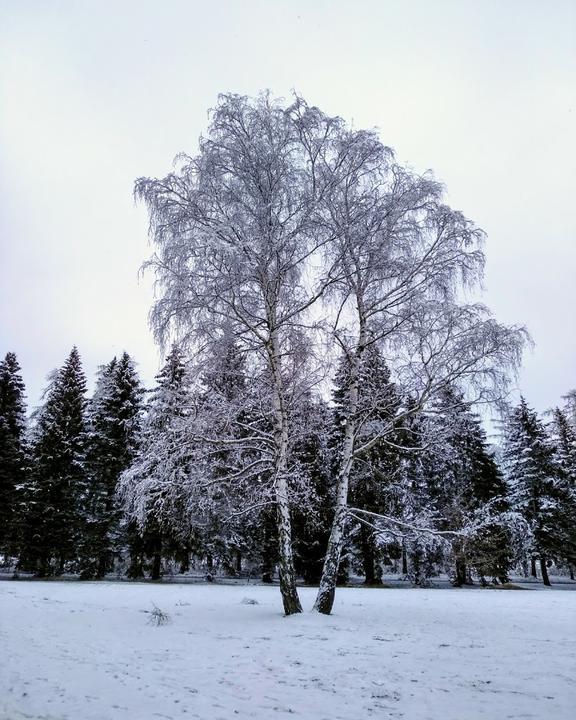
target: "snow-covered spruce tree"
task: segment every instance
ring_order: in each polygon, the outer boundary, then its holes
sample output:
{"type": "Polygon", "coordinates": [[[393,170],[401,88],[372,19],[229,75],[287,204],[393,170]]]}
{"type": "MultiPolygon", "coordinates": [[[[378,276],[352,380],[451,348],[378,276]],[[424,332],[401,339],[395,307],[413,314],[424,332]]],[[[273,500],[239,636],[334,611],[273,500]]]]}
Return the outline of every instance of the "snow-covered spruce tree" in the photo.
{"type": "Polygon", "coordinates": [[[333,511],[332,512],[333,499],[331,477],[332,452],[329,446],[329,436],[331,429],[331,413],[327,403],[320,398],[315,398],[311,393],[307,393],[301,398],[296,416],[293,420],[299,428],[291,452],[291,463],[298,470],[292,474],[297,475],[300,481],[300,488],[294,488],[293,494],[295,498],[293,514],[295,566],[298,573],[307,584],[317,584],[320,579],[326,544],[329,534],[333,511]]]}
{"type": "Polygon", "coordinates": [[[550,429],[555,450],[555,459],[559,475],[556,485],[556,493],[558,505],[557,524],[558,543],[559,549],[556,555],[565,561],[573,577],[576,564],[576,430],[569,420],[568,414],[557,407],[552,414],[552,421],[550,429]]]}
{"type": "Polygon", "coordinates": [[[480,419],[456,388],[445,387],[433,405],[434,414],[431,420],[434,431],[433,450],[430,454],[427,477],[430,506],[435,513],[437,529],[460,531],[451,541],[454,569],[453,576],[456,586],[468,584],[472,567],[476,568],[480,575],[506,580],[511,559],[510,543],[501,515],[506,508],[504,480],[490,451],[480,419]]]}
{"type": "Polygon", "coordinates": [[[36,416],[32,436],[32,473],[26,489],[27,520],[21,551],[21,565],[26,568],[34,569],[39,576],[62,573],[67,563],[76,561],[78,544],[84,529],[84,512],[88,483],[85,465],[86,433],[85,401],[86,382],[78,350],[74,347],[63,366],[53,374],[44,395],[45,401],[36,416]]]}
{"type": "MultiPolygon", "coordinates": [[[[242,350],[264,366],[261,377],[268,383],[266,412],[272,417],[273,483],[276,507],[281,593],[285,614],[301,612],[293,560],[288,468],[291,437],[290,416],[291,394],[286,367],[294,353],[306,351],[310,344],[294,341],[303,331],[307,312],[333,278],[328,274],[312,279],[315,253],[330,237],[322,223],[311,221],[320,198],[327,189],[319,167],[325,162],[333,129],[339,124],[298,99],[287,109],[265,93],[254,100],[235,95],[222,95],[211,115],[211,122],[196,157],[181,156],[178,168],[162,180],[142,178],[136,182],[135,195],[146,203],[150,217],[150,233],[157,253],[151,260],[162,294],[152,312],[152,323],[158,339],[165,343],[174,330],[199,354],[208,347],[218,325],[231,327],[242,350]]],[[[306,363],[293,363],[300,373],[307,372],[306,363]]],[[[256,446],[263,441],[258,433],[251,439],[256,446]]]]}
{"type": "Polygon", "coordinates": [[[237,571],[243,553],[254,554],[258,541],[260,511],[267,503],[268,483],[261,483],[258,501],[254,503],[254,492],[247,493],[245,481],[253,472],[265,474],[270,462],[255,455],[254,449],[239,440],[260,430],[262,414],[253,410],[261,405],[244,377],[243,361],[231,336],[223,336],[212,346],[217,352],[195,369],[196,383],[191,383],[193,365],[184,363],[181,351],[174,347],[158,377],[158,386],[151,395],[140,454],[130,469],[122,476],[121,493],[128,517],[139,530],[140,553],[145,555],[151,549],[154,558],[153,569],[159,569],[160,556],[193,553],[203,559],[210,573],[219,565],[231,572],[237,571]]]}
{"type": "Polygon", "coordinates": [[[152,557],[152,578],[157,579],[160,574],[160,565],[165,541],[180,538],[183,548],[193,533],[182,515],[180,498],[185,488],[190,457],[189,443],[186,439],[185,421],[191,411],[190,386],[191,382],[182,351],[175,345],[166,358],[164,366],[156,377],[157,385],[151,392],[146,405],[146,415],[142,424],[138,450],[131,464],[121,473],[117,487],[117,494],[125,515],[124,531],[128,542],[130,555],[129,578],[143,577],[146,557],[152,557]],[[178,488],[177,498],[167,498],[167,486],[178,488]]]}
{"type": "MultiPolygon", "coordinates": [[[[266,529],[274,527],[273,518],[274,502],[271,482],[272,471],[270,439],[272,430],[271,421],[263,412],[261,391],[268,383],[263,384],[258,368],[252,366],[248,380],[246,351],[241,351],[230,325],[212,342],[212,354],[204,359],[197,395],[196,417],[188,429],[196,445],[196,460],[203,469],[201,473],[191,472],[188,503],[191,515],[201,528],[202,547],[210,568],[217,562],[230,574],[241,572],[243,556],[252,559],[267,554],[266,529]],[[254,444],[254,435],[260,436],[260,443],[254,444]]],[[[263,572],[270,571],[269,563],[263,562],[263,572]]],[[[271,564],[276,559],[277,551],[271,553],[271,564]]]]}
{"type": "MultiPolygon", "coordinates": [[[[401,545],[403,574],[411,578],[415,585],[422,587],[429,585],[430,579],[435,573],[439,564],[443,560],[447,544],[431,534],[414,532],[413,528],[434,528],[436,520],[430,496],[428,479],[435,464],[435,450],[439,447],[432,442],[435,435],[431,416],[423,410],[408,413],[402,423],[399,444],[405,449],[401,456],[400,481],[401,496],[400,501],[400,519],[404,525],[388,524],[389,536],[401,545]]],[[[413,402],[409,397],[407,401],[408,408],[413,409],[413,402]]],[[[382,527],[382,520],[378,520],[377,525],[382,527]]]]}
{"type": "Polygon", "coordinates": [[[25,389],[16,355],[9,351],[0,365],[0,554],[5,562],[9,562],[17,549],[17,541],[19,534],[19,518],[23,519],[24,509],[20,503],[27,472],[27,461],[25,389]]]}
{"type": "MultiPolygon", "coordinates": [[[[355,510],[398,515],[398,486],[400,466],[398,439],[392,433],[388,439],[393,443],[383,440],[369,445],[365,453],[358,457],[350,473],[350,503],[355,510]]],[[[373,437],[379,435],[382,425],[397,415],[400,405],[400,392],[390,380],[390,371],[377,347],[372,344],[364,353],[359,370],[358,413],[359,419],[357,441],[359,445],[366,445],[373,437]],[[363,416],[367,418],[366,422],[361,421],[363,416]]],[[[374,584],[381,581],[381,569],[379,558],[382,553],[381,544],[370,527],[357,521],[353,525],[354,543],[367,584],[374,584]]],[[[332,434],[337,466],[341,459],[342,442],[346,425],[347,402],[351,364],[349,358],[343,356],[336,378],[336,386],[333,394],[334,404],[334,429],[332,434]]]]}
{"type": "Polygon", "coordinates": [[[399,465],[386,485],[390,486],[388,507],[375,512],[368,509],[359,510],[354,507],[349,508],[349,514],[370,532],[388,556],[402,561],[402,573],[420,587],[428,586],[431,578],[447,565],[451,544],[457,535],[452,531],[442,530],[443,522],[434,501],[434,478],[438,478],[439,468],[445,468],[445,437],[435,415],[428,409],[415,410],[413,399],[408,397],[405,401],[406,406],[401,423],[394,438],[394,445],[391,449],[398,453],[399,465]]]}
{"type": "Polygon", "coordinates": [[[528,550],[533,561],[539,559],[544,585],[550,585],[546,560],[558,553],[561,536],[559,521],[560,506],[558,492],[559,470],[555,460],[555,450],[542,421],[538,417],[535,411],[528,406],[524,398],[521,398],[520,404],[511,410],[506,423],[503,456],[503,464],[508,490],[508,499],[511,509],[522,515],[530,528],[532,539],[528,550]]]}
{"type": "MultiPolygon", "coordinates": [[[[273,406],[270,400],[269,368],[245,350],[241,350],[229,326],[219,338],[213,339],[211,356],[203,355],[200,382],[196,390],[194,415],[188,420],[187,433],[193,447],[193,461],[187,483],[187,503],[190,515],[199,524],[206,557],[222,564],[228,572],[238,572],[242,555],[252,561],[261,557],[263,579],[270,580],[279,561],[277,524],[274,520],[276,502],[274,478],[275,451],[273,406]]],[[[310,456],[312,446],[317,447],[320,418],[316,402],[294,377],[293,357],[297,354],[291,352],[286,359],[284,368],[289,394],[291,432],[287,455],[286,476],[290,500],[289,509],[293,515],[305,508],[311,510],[311,505],[316,499],[314,484],[318,470],[310,456]]],[[[301,530],[301,516],[296,518],[296,524],[301,530]]],[[[311,514],[307,514],[307,521],[312,521],[311,514]]]]}
{"type": "MultiPolygon", "coordinates": [[[[242,545],[248,558],[254,560],[256,547],[260,550],[263,580],[271,580],[275,566],[280,564],[277,523],[274,519],[276,506],[274,478],[275,447],[273,406],[270,400],[269,367],[258,362],[245,370],[251,379],[246,378],[240,392],[226,393],[208,385],[205,372],[203,401],[206,408],[202,411],[213,433],[197,433],[198,444],[212,454],[208,460],[211,503],[220,524],[222,538],[229,536],[242,545]]],[[[292,520],[295,570],[309,582],[318,577],[323,551],[319,538],[326,530],[327,514],[332,503],[329,496],[330,472],[326,439],[328,412],[326,404],[311,391],[307,379],[302,383],[298,361],[306,355],[293,350],[299,336],[294,332],[291,341],[293,351],[286,357],[284,367],[286,388],[288,387],[290,436],[288,445],[286,474],[290,512],[292,520]]],[[[217,366],[219,375],[226,378],[231,374],[219,362],[217,366]]],[[[223,351],[216,355],[226,359],[227,353],[223,351]]]]}
{"type": "MultiPolygon", "coordinates": [[[[112,393],[113,376],[117,363],[117,358],[115,357],[106,365],[99,367],[93,397],[88,401],[86,410],[87,422],[86,447],[86,469],[88,477],[88,488],[84,507],[85,519],[84,529],[79,545],[79,560],[80,578],[85,579],[96,577],[98,570],[98,553],[101,537],[100,528],[102,524],[102,511],[105,504],[105,482],[102,477],[107,471],[109,443],[106,426],[110,420],[108,413],[109,400],[112,393]]],[[[102,575],[106,572],[104,568],[102,575]]]]}
{"type": "Polygon", "coordinates": [[[85,505],[86,523],[81,543],[80,571],[83,578],[102,577],[114,568],[114,560],[119,551],[121,511],[116,500],[116,488],[120,474],[131,464],[138,447],[141,423],[143,390],[132,360],[125,351],[119,360],[115,359],[100,369],[94,395],[89,403],[87,415],[88,423],[86,467],[89,478],[89,487],[85,505]]]}
{"type": "Polygon", "coordinates": [[[571,424],[565,411],[559,408],[555,408],[552,412],[552,420],[550,428],[556,452],[556,460],[562,475],[566,480],[569,487],[576,489],[576,430],[571,424]]]}
{"type": "Polygon", "coordinates": [[[566,417],[573,430],[576,432],[576,390],[572,389],[563,398],[565,401],[565,405],[562,411],[566,417]]]}
{"type": "Polygon", "coordinates": [[[337,482],[336,510],[315,609],[328,614],[332,610],[339,560],[345,536],[350,476],[355,461],[373,445],[389,437],[407,410],[400,410],[396,418],[390,418],[367,443],[358,443],[360,425],[373,420],[359,413],[360,373],[363,355],[370,346],[380,347],[390,366],[394,380],[415,399],[412,412],[421,407],[442,388],[459,380],[481,396],[490,390],[496,393],[505,380],[506,370],[517,365],[524,339],[521,329],[499,326],[483,306],[462,304],[459,291],[462,285],[473,286],[481,279],[484,259],[481,249],[482,232],[465,217],[442,203],[442,187],[428,175],[419,176],[395,163],[391,149],[384,147],[374,132],[352,131],[339,125],[337,138],[333,138],[330,162],[322,163],[321,170],[327,190],[318,206],[318,221],[334,240],[324,246],[334,282],[332,286],[335,298],[334,338],[350,360],[350,374],[346,402],[346,417],[337,482]]]}

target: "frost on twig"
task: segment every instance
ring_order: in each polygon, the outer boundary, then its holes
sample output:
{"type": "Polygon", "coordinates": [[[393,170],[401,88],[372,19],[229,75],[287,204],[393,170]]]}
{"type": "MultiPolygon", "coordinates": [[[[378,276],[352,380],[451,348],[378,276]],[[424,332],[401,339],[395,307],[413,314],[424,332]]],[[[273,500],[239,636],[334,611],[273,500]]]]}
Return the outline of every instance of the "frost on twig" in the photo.
{"type": "Polygon", "coordinates": [[[170,615],[159,608],[156,604],[152,603],[153,609],[144,611],[150,615],[148,620],[148,624],[158,626],[166,625],[171,623],[172,619],[170,615]]]}

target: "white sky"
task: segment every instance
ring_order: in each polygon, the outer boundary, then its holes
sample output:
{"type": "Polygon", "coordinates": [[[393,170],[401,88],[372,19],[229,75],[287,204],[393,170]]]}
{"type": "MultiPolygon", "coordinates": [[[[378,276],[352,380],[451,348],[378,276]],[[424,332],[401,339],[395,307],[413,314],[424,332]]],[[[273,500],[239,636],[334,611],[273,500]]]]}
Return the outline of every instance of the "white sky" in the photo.
{"type": "Polygon", "coordinates": [[[254,94],[265,88],[285,97],[295,87],[309,102],[364,127],[379,126],[383,141],[396,149],[398,158],[419,170],[430,168],[449,188],[449,201],[488,232],[485,300],[502,322],[527,324],[537,348],[527,355],[519,385],[531,404],[542,410],[559,402],[563,393],[576,386],[576,43],[576,3],[572,0],[346,0],[189,1],[107,0],[0,0],[0,353],[17,352],[32,405],[37,403],[48,372],[63,362],[73,344],[78,344],[91,382],[97,366],[126,349],[137,361],[144,380],[150,385],[160,361],[146,322],[152,296],[149,280],[138,281],[138,267],[148,255],[146,210],[133,204],[132,189],[136,176],[165,176],[176,152],[193,152],[218,92],[254,94]]]}

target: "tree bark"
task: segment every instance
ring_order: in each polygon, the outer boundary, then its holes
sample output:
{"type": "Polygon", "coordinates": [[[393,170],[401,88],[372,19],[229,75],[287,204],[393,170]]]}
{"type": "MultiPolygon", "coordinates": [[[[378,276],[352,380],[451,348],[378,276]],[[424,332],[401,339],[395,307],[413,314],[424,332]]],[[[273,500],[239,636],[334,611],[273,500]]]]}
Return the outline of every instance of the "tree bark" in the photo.
{"type": "Polygon", "coordinates": [[[111,561],[109,551],[104,551],[99,555],[95,577],[97,579],[103,579],[109,570],[109,569],[113,564],[111,561]]]}
{"type": "Polygon", "coordinates": [[[157,541],[156,541],[153,555],[153,559],[151,571],[151,576],[150,576],[152,580],[159,580],[161,577],[161,570],[162,548],[162,541],[159,537],[157,541]]]}
{"type": "Polygon", "coordinates": [[[536,559],[533,555],[531,558],[531,576],[535,578],[537,578],[536,561],[536,559]]]}
{"type": "Polygon", "coordinates": [[[350,367],[350,381],[348,403],[348,413],[342,446],[341,464],[337,479],[336,502],[336,507],[317,597],[315,602],[314,609],[323,614],[330,614],[333,608],[340,558],[345,536],[347,513],[350,472],[353,464],[354,445],[357,426],[357,415],[359,395],[359,371],[365,340],[364,331],[361,327],[357,349],[350,367]]]}
{"type": "Polygon", "coordinates": [[[546,557],[541,555],[540,560],[540,565],[542,576],[543,584],[546,586],[552,586],[549,578],[547,566],[546,561],[546,557]]]}
{"type": "Polygon", "coordinates": [[[276,513],[270,508],[266,508],[263,512],[262,528],[263,532],[261,553],[262,557],[261,577],[263,583],[273,583],[274,571],[277,560],[278,551],[277,530],[276,513]]]}
{"type": "Polygon", "coordinates": [[[468,584],[468,575],[466,563],[464,559],[460,557],[457,557],[456,562],[456,572],[455,585],[458,587],[468,584]]]}
{"type": "Polygon", "coordinates": [[[182,551],[179,562],[180,564],[179,570],[179,574],[184,574],[188,572],[190,568],[190,557],[188,551],[182,551]]]}
{"type": "Polygon", "coordinates": [[[323,614],[330,614],[333,606],[338,573],[339,564],[345,529],[346,519],[346,508],[340,504],[335,515],[330,536],[318,592],[314,607],[314,609],[323,614]]]}
{"type": "Polygon", "coordinates": [[[302,608],[297,591],[295,570],[293,557],[291,523],[288,492],[287,470],[288,466],[288,445],[289,441],[287,409],[285,403],[283,381],[280,362],[281,352],[277,334],[271,329],[270,340],[268,350],[274,388],[273,399],[274,425],[274,434],[276,449],[276,453],[274,473],[274,483],[276,500],[279,553],[279,574],[281,595],[285,614],[289,615],[302,612],[302,608]]]}
{"type": "Polygon", "coordinates": [[[144,578],[143,559],[140,553],[132,555],[129,567],[126,574],[131,579],[144,578]]]}
{"type": "Polygon", "coordinates": [[[377,576],[375,565],[375,555],[371,536],[365,527],[363,525],[360,530],[360,547],[362,555],[362,560],[366,585],[372,585],[376,584],[381,580],[377,576]]]}

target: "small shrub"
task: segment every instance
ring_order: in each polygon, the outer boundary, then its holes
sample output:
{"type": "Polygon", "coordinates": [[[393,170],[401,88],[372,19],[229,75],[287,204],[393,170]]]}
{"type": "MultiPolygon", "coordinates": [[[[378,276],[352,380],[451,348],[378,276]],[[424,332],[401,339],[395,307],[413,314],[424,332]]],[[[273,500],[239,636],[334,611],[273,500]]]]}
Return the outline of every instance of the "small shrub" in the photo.
{"type": "Polygon", "coordinates": [[[148,622],[151,625],[160,626],[168,624],[172,621],[171,616],[167,613],[163,611],[157,606],[153,602],[153,608],[151,611],[147,611],[150,615],[148,622]]]}

